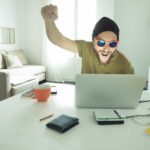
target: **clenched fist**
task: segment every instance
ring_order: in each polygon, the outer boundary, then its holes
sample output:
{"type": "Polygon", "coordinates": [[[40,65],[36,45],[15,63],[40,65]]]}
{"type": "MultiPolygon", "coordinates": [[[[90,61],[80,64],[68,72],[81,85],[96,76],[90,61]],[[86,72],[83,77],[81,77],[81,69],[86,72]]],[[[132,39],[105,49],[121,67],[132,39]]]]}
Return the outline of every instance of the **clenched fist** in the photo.
{"type": "Polygon", "coordinates": [[[47,19],[56,20],[58,17],[58,11],[57,6],[50,4],[51,5],[46,5],[46,6],[41,8],[41,14],[44,20],[49,20],[47,19]]]}

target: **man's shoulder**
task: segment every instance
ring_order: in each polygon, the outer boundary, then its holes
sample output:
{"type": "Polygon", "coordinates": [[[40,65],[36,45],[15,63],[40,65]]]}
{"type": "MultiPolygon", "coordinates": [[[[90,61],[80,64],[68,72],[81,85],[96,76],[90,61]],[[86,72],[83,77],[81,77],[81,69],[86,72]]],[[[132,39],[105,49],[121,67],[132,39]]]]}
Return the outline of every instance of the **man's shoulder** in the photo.
{"type": "Polygon", "coordinates": [[[116,63],[119,64],[119,67],[120,65],[123,71],[121,72],[126,73],[133,74],[134,73],[134,69],[131,64],[129,60],[127,58],[122,52],[118,51],[117,50],[118,53],[116,59],[117,57],[116,63]]]}
{"type": "Polygon", "coordinates": [[[76,45],[88,46],[92,45],[92,41],[80,40],[79,40],[74,41],[78,44],[76,45]]]}
{"type": "Polygon", "coordinates": [[[126,54],[124,54],[121,52],[117,50],[117,58],[121,61],[128,62],[129,64],[129,61],[125,55],[126,54]]]}
{"type": "Polygon", "coordinates": [[[79,56],[83,57],[81,56],[84,54],[85,54],[89,53],[91,48],[92,48],[92,42],[90,41],[80,40],[76,40],[76,44],[77,42],[79,56]]]}

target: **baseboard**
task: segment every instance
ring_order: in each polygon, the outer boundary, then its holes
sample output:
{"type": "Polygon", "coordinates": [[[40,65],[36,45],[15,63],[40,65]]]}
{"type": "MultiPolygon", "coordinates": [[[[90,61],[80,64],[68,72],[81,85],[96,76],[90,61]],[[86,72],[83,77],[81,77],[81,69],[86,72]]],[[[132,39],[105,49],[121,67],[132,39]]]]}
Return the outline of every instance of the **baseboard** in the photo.
{"type": "Polygon", "coordinates": [[[62,81],[64,82],[56,81],[45,81],[48,82],[55,83],[66,84],[70,84],[75,85],[75,81],[62,81]]]}
{"type": "Polygon", "coordinates": [[[40,83],[38,84],[42,84],[46,82],[47,82],[46,79],[38,82],[40,83]]]}

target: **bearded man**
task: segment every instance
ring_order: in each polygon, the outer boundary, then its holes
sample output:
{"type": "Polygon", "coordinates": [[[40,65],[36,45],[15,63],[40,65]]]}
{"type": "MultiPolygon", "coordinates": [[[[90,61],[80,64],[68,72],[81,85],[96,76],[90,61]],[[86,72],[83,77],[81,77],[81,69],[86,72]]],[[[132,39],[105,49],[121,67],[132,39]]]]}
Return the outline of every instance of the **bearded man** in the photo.
{"type": "Polygon", "coordinates": [[[134,74],[134,70],[129,61],[122,53],[117,50],[117,49],[119,42],[119,28],[115,22],[111,19],[107,17],[104,17],[99,20],[96,24],[93,30],[92,39],[91,41],[79,40],[73,40],[66,37],[59,31],[55,23],[55,21],[58,17],[58,12],[57,8],[58,7],[51,4],[43,7],[42,6],[41,13],[43,18],[45,22],[46,32],[49,40],[56,45],[64,49],[74,52],[78,52],[79,55],[82,59],[82,73],[95,74],[134,74]]]}

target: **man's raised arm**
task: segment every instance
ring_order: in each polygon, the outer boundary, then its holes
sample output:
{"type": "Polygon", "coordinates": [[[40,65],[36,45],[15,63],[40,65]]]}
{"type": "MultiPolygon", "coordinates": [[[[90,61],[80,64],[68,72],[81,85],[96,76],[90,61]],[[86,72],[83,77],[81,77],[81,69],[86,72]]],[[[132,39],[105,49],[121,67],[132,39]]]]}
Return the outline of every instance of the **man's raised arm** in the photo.
{"type": "Polygon", "coordinates": [[[46,31],[48,39],[54,44],[62,48],[73,52],[77,52],[78,50],[76,42],[64,36],[58,29],[55,23],[55,21],[58,17],[58,11],[57,6],[55,6],[51,4],[49,5],[47,5],[41,8],[41,14],[45,22],[46,31]]]}

